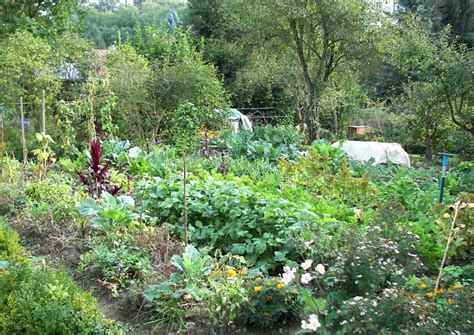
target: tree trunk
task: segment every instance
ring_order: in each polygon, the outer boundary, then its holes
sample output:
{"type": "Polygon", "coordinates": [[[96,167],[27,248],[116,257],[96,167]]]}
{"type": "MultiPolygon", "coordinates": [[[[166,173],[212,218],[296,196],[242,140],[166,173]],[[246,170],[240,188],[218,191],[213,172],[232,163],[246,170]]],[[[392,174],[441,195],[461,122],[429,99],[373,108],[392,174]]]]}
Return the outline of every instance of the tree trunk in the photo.
{"type": "Polygon", "coordinates": [[[308,106],[307,110],[305,114],[306,118],[305,123],[307,124],[309,135],[309,139],[310,143],[316,140],[319,140],[321,136],[321,128],[319,115],[319,111],[317,107],[316,101],[317,101],[314,87],[308,87],[309,91],[308,100],[308,106]]]}
{"type": "Polygon", "coordinates": [[[427,136],[425,140],[425,158],[428,160],[432,160],[433,156],[433,140],[431,136],[427,136]]]}

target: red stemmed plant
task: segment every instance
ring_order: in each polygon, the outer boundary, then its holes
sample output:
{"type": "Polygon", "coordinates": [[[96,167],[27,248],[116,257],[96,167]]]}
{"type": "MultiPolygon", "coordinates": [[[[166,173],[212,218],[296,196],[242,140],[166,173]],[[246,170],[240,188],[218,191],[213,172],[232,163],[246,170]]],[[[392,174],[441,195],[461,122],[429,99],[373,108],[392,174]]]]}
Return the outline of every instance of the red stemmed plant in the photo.
{"type": "Polygon", "coordinates": [[[101,143],[99,139],[92,139],[90,146],[90,161],[88,171],[83,173],[76,171],[81,181],[88,190],[89,194],[94,198],[98,198],[103,191],[107,192],[115,196],[120,190],[122,188],[110,182],[108,172],[110,166],[110,162],[108,159],[105,164],[101,166],[102,154],[101,143]]]}

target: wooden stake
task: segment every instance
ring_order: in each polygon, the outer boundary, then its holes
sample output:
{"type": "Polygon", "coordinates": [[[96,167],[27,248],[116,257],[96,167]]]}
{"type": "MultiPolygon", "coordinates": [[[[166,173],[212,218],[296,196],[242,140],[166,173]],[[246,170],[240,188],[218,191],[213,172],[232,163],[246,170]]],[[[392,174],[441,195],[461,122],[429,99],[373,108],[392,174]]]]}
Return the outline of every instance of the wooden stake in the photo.
{"type": "Polygon", "coordinates": [[[45,102],[45,90],[42,90],[42,100],[41,117],[41,131],[44,135],[46,133],[46,129],[45,124],[46,123],[45,116],[46,111],[45,102]]]}
{"type": "Polygon", "coordinates": [[[21,139],[23,159],[23,165],[26,166],[27,164],[27,151],[25,134],[24,117],[24,112],[23,97],[20,97],[20,111],[21,131],[21,139]]]}
{"type": "Polygon", "coordinates": [[[0,148],[3,148],[4,144],[4,128],[3,117],[0,113],[0,148]]]}
{"type": "Polygon", "coordinates": [[[187,236],[188,227],[187,206],[187,188],[186,181],[187,183],[186,166],[186,156],[187,155],[183,154],[183,184],[184,188],[183,193],[183,199],[184,229],[184,245],[187,246],[187,236]]]}

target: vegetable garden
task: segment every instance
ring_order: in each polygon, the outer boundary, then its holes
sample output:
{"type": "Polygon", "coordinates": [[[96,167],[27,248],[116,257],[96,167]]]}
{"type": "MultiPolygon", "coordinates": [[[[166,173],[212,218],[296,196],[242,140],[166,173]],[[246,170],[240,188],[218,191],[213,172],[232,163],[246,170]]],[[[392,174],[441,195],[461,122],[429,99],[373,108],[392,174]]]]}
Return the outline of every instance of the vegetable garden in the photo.
{"type": "Polygon", "coordinates": [[[411,1],[325,0],[25,0],[0,2],[0,334],[374,334],[474,334],[474,122],[473,1],[436,0],[411,1]],[[364,154],[354,156],[343,144],[350,145],[364,154]]]}
{"type": "Polygon", "coordinates": [[[61,158],[41,176],[36,168],[41,163],[33,160],[25,170],[18,161],[7,156],[2,159],[1,187],[2,211],[1,239],[2,271],[0,289],[3,309],[0,326],[8,333],[46,331],[51,327],[63,333],[117,333],[133,330],[148,331],[226,333],[274,329],[300,329],[300,333],[416,332],[420,333],[471,332],[472,280],[473,207],[472,188],[474,179],[472,163],[460,163],[448,173],[445,204],[436,204],[438,170],[431,168],[409,168],[392,165],[380,166],[352,161],[340,150],[320,141],[307,147],[307,156],[297,156],[302,137],[289,128],[269,127],[256,130],[249,141],[247,133],[213,139],[214,144],[225,148],[225,155],[203,156],[198,147],[187,156],[187,188],[188,244],[183,247],[183,181],[182,158],[174,146],[161,145],[145,148],[131,147],[129,142],[116,139],[98,139],[75,159],[61,158]],[[100,299],[107,297],[120,323],[102,319],[92,296],[78,288],[72,278],[98,289],[100,299]],[[439,285],[435,286],[449,236],[450,241],[439,285]],[[238,146],[239,138],[246,138],[248,151],[238,146]],[[120,313],[119,307],[124,305],[127,313],[120,313]]]}

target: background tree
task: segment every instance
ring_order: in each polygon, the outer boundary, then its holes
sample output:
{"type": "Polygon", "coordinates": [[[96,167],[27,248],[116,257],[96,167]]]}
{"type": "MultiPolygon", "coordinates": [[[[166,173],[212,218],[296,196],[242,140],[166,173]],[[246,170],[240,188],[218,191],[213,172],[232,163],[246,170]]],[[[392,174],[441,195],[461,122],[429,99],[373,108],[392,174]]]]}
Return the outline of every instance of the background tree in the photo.
{"type": "Polygon", "coordinates": [[[11,33],[21,30],[26,30],[36,35],[45,36],[49,36],[61,33],[65,31],[70,30],[76,26],[77,21],[72,20],[73,15],[79,14],[80,10],[79,3],[82,1],[76,0],[23,0],[21,1],[4,1],[0,2],[0,36],[4,36],[11,33]]]}
{"type": "Polygon", "coordinates": [[[150,103],[150,83],[152,75],[151,69],[148,62],[143,56],[139,55],[131,45],[120,45],[108,55],[106,64],[108,71],[110,86],[112,91],[117,98],[117,103],[114,108],[113,112],[114,122],[119,128],[121,134],[128,138],[145,140],[146,132],[150,130],[150,124],[149,120],[152,107],[150,103]]]}
{"type": "MultiPolygon", "coordinates": [[[[361,45],[369,45],[373,22],[362,1],[316,1],[300,0],[296,1],[270,0],[263,5],[258,1],[233,1],[233,6],[241,7],[240,16],[237,20],[242,21],[240,17],[249,18],[242,23],[242,29],[246,26],[246,32],[253,38],[252,43],[259,43],[266,46],[267,51],[291,56],[291,63],[296,65],[293,69],[289,68],[297,74],[301,85],[296,86],[303,90],[304,100],[299,102],[304,104],[302,117],[304,122],[308,125],[311,139],[319,138],[321,133],[320,113],[317,102],[332,75],[345,63],[350,62],[356,58],[355,50],[361,50],[361,45]]],[[[289,85],[295,86],[293,82],[289,85]]]]}

